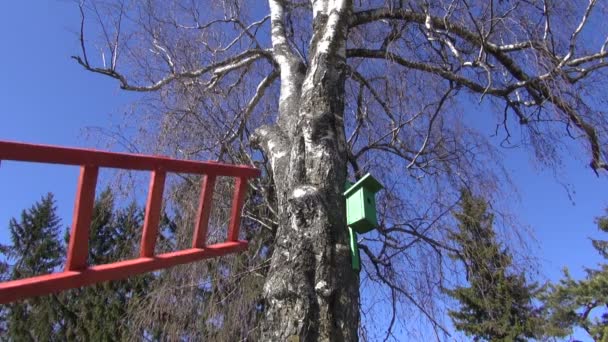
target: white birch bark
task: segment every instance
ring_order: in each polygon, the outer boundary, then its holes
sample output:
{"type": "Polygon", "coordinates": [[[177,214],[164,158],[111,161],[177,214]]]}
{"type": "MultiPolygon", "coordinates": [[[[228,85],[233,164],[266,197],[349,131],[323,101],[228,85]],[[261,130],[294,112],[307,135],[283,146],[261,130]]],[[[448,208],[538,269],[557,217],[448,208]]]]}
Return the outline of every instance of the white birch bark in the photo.
{"type": "Polygon", "coordinates": [[[281,69],[280,119],[276,127],[265,127],[258,131],[271,161],[277,188],[280,220],[269,273],[264,289],[266,304],[265,318],[262,322],[262,340],[280,341],[297,336],[302,341],[356,341],[359,318],[358,305],[358,276],[351,268],[344,213],[344,201],[341,195],[346,177],[346,154],[343,121],[345,69],[345,51],[348,14],[352,5],[350,1],[313,0],[314,18],[310,62],[305,71],[286,41],[282,21],[283,8],[280,1],[271,0],[272,38],[275,57],[281,69]]]}

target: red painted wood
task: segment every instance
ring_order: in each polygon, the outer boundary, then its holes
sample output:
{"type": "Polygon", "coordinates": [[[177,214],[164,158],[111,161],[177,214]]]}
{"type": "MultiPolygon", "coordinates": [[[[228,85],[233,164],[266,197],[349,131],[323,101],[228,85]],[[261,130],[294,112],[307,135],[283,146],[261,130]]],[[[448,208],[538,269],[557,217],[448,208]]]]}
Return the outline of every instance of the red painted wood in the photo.
{"type": "Polygon", "coordinates": [[[197,220],[195,227],[192,248],[200,248],[204,247],[206,243],[208,223],[211,210],[216,177],[212,175],[206,175],[202,181],[197,220]]]}
{"type": "Polygon", "coordinates": [[[103,265],[93,266],[81,271],[68,271],[0,283],[0,304],[4,304],[34,296],[39,296],[88,285],[104,281],[124,279],[132,275],[158,270],[182,264],[242,251],[247,249],[247,241],[235,241],[211,245],[201,249],[195,248],[158,255],[152,258],[140,258],[103,265]]]}
{"type": "Polygon", "coordinates": [[[68,248],[66,267],[66,271],[83,269],[87,267],[88,251],[89,229],[95,197],[95,190],[98,174],[98,168],[94,166],[82,166],[81,168],[74,209],[73,220],[68,248]]]}
{"type": "Polygon", "coordinates": [[[86,149],[69,148],[44,145],[29,144],[16,142],[0,141],[0,159],[8,160],[73,165],[94,165],[102,167],[138,170],[152,170],[161,168],[167,172],[202,174],[210,174],[234,177],[257,177],[261,174],[257,168],[241,165],[233,165],[210,162],[204,162],[173,159],[165,157],[123,153],[117,153],[86,149]]]}
{"type": "Polygon", "coordinates": [[[140,250],[140,257],[152,257],[154,253],[158,232],[162,202],[166,173],[161,170],[156,170],[152,172],[150,182],[146,207],[143,231],[140,250]]]}
{"type": "Polygon", "coordinates": [[[123,279],[132,275],[169,267],[181,264],[241,251],[247,249],[247,241],[238,241],[241,210],[247,188],[247,178],[260,176],[260,170],[247,166],[238,166],[208,162],[199,162],[132,154],[104,152],[100,151],[0,141],[0,160],[9,160],[58,164],[79,165],[81,169],[76,198],[66,265],[64,272],[0,283],[0,305],[33,296],[42,295],[109,280],[123,279]],[[89,230],[95,197],[95,189],[98,177],[99,167],[104,167],[152,171],[139,258],[113,263],[87,267],[89,230]],[[157,236],[166,172],[191,173],[205,175],[202,185],[198,216],[193,241],[193,248],[154,256],[154,249],[157,236]],[[228,242],[205,246],[207,229],[215,182],[217,176],[237,177],[235,187],[228,237],[228,242]]]}
{"type": "Polygon", "coordinates": [[[230,221],[228,232],[228,241],[237,241],[238,239],[241,216],[242,207],[247,190],[247,179],[239,176],[236,180],[231,210],[230,221]]]}

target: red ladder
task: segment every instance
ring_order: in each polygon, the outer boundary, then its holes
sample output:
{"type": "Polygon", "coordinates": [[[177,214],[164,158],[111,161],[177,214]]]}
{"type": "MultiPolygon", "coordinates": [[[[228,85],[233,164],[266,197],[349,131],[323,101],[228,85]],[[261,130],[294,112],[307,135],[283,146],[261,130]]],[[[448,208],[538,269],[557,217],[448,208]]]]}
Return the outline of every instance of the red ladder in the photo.
{"type": "Polygon", "coordinates": [[[76,195],[73,218],[65,268],[63,272],[43,275],[0,283],[0,305],[30,297],[48,294],[105,281],[122,279],[133,275],[156,270],[245,250],[247,246],[247,241],[238,240],[242,206],[246,194],[248,178],[259,177],[260,170],[248,166],[232,165],[210,162],[201,162],[173,159],[161,157],[52,146],[0,141],[0,160],[7,160],[70,165],[80,166],[80,173],[76,195]],[[100,167],[134,170],[150,170],[151,174],[139,257],[133,259],[101,265],[87,265],[89,230],[95,198],[95,190],[100,167]],[[193,237],[192,248],[158,255],[154,254],[158,231],[162,196],[167,172],[197,174],[203,175],[197,218],[193,237]],[[206,246],[207,227],[211,208],[215,182],[218,176],[236,177],[227,237],[226,242],[206,246]]]}

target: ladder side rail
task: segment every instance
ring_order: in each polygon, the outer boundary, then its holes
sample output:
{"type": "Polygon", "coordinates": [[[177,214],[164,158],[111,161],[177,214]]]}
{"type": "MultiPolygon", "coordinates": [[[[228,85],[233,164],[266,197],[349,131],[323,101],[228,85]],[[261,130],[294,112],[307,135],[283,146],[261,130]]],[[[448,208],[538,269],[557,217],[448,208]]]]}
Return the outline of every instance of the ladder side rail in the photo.
{"type": "Polygon", "coordinates": [[[31,297],[40,296],[89,285],[105,281],[120,280],[130,276],[163,269],[179,265],[221,256],[246,250],[248,243],[244,241],[218,243],[207,246],[203,249],[195,248],[157,255],[152,258],[138,258],[106,264],[91,266],[81,271],[67,271],[4,282],[0,282],[0,304],[5,304],[31,297]]]}
{"type": "Polygon", "coordinates": [[[176,159],[166,157],[124,153],[109,152],[90,149],[70,148],[46,145],[31,144],[16,142],[0,141],[0,160],[7,160],[81,166],[82,165],[95,165],[99,167],[135,170],[145,170],[152,171],[160,168],[169,173],[212,174],[217,176],[240,177],[256,177],[260,174],[258,169],[244,165],[234,165],[212,162],[195,161],[176,159]]]}

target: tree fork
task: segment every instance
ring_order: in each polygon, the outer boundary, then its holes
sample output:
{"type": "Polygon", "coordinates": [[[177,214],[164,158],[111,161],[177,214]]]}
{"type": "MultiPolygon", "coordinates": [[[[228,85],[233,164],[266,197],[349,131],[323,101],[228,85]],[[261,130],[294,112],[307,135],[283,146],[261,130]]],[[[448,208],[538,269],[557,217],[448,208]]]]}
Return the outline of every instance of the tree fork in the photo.
{"type": "Polygon", "coordinates": [[[278,196],[279,222],[270,269],[264,288],[266,311],[261,328],[262,340],[284,340],[296,336],[302,341],[333,340],[356,341],[359,319],[359,275],[351,270],[345,215],[345,207],[342,191],[346,177],[347,157],[343,118],[344,104],[346,23],[344,13],[351,5],[345,1],[342,8],[329,8],[324,12],[315,14],[312,56],[304,77],[293,77],[303,70],[293,68],[294,63],[279,63],[283,82],[290,82],[281,89],[281,108],[292,108],[290,112],[280,111],[280,123],[290,123],[288,127],[264,127],[258,130],[254,142],[263,148],[270,160],[278,196]],[[296,92],[299,96],[290,98],[296,92]]]}

